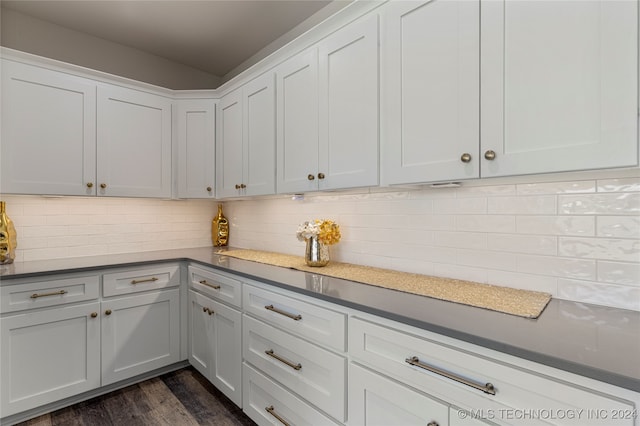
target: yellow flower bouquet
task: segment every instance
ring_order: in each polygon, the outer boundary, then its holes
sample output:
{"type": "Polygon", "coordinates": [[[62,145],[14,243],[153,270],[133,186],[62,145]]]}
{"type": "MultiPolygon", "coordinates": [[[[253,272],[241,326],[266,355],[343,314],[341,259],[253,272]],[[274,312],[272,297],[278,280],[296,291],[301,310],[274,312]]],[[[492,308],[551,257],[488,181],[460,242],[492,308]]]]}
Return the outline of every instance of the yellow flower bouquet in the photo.
{"type": "Polygon", "coordinates": [[[340,226],[333,221],[324,219],[320,220],[316,219],[312,221],[306,221],[299,225],[296,235],[297,235],[298,240],[303,241],[307,240],[308,238],[315,237],[322,243],[328,245],[332,245],[338,243],[341,237],[340,226]]]}

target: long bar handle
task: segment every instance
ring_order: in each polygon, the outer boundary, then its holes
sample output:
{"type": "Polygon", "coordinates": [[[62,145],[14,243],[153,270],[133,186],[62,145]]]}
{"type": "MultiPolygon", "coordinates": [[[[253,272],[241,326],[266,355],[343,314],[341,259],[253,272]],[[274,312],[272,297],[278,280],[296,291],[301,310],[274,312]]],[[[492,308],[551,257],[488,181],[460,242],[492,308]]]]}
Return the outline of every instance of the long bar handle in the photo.
{"type": "Polygon", "coordinates": [[[446,371],[433,366],[428,365],[420,361],[416,355],[405,360],[408,364],[413,365],[434,373],[458,382],[461,383],[488,394],[495,395],[496,391],[494,385],[491,383],[487,383],[484,385],[474,382],[460,376],[450,373],[446,371]]]}
{"type": "Polygon", "coordinates": [[[290,424],[284,420],[281,416],[276,413],[274,408],[272,404],[271,406],[267,407],[265,407],[265,409],[268,413],[274,417],[279,421],[285,426],[290,426],[290,424]]]}
{"type": "Polygon", "coordinates": [[[65,290],[62,290],[53,292],[47,293],[40,294],[36,293],[35,293],[30,296],[30,298],[35,299],[42,297],[45,297],[59,295],[63,295],[67,293],[67,291],[65,290]]]}
{"type": "Polygon", "coordinates": [[[286,359],[274,353],[275,352],[271,349],[265,351],[266,354],[270,356],[287,365],[295,370],[299,370],[303,367],[300,363],[294,364],[286,359]]]}
{"type": "Polygon", "coordinates": [[[265,306],[265,309],[272,311],[290,318],[296,321],[301,320],[302,316],[298,314],[299,315],[296,315],[286,312],[274,307],[273,305],[269,305],[265,306]]]}
{"type": "Polygon", "coordinates": [[[154,282],[159,280],[159,279],[155,277],[151,277],[153,278],[137,280],[135,279],[131,281],[132,286],[133,285],[141,283],[150,282],[154,282]]]}
{"type": "Polygon", "coordinates": [[[216,285],[208,283],[206,280],[200,280],[199,283],[217,290],[221,288],[221,286],[220,285],[216,285]]]}

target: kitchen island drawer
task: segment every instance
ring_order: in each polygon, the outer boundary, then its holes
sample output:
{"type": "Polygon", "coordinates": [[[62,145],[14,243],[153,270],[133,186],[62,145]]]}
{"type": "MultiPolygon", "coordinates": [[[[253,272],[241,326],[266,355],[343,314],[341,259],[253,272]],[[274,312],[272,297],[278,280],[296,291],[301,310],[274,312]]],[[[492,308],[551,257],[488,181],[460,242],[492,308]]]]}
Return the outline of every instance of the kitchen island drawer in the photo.
{"type": "Polygon", "coordinates": [[[243,303],[244,311],[263,320],[304,338],[312,340],[329,347],[344,352],[346,341],[346,314],[281,294],[245,284],[243,288],[243,303]]]}
{"type": "Polygon", "coordinates": [[[487,350],[473,345],[458,347],[437,340],[437,335],[427,334],[411,334],[353,316],[349,321],[349,348],[353,358],[383,374],[466,410],[481,410],[494,415],[492,421],[501,424],[522,424],[595,425],[635,425],[633,416],[613,415],[617,413],[636,413],[634,403],[606,393],[604,387],[588,389],[584,384],[569,382],[569,376],[558,370],[552,377],[550,370],[536,371],[534,362],[524,366],[511,364],[490,357],[487,350]],[[589,414],[594,408],[610,414],[605,418],[589,414]],[[514,409],[525,414],[520,416],[514,414],[514,409]]]}
{"type": "Polygon", "coordinates": [[[346,362],[345,358],[248,316],[243,315],[243,357],[245,361],[251,364],[281,384],[327,413],[339,421],[345,421],[345,396],[346,362]]]}
{"type": "Polygon", "coordinates": [[[335,426],[339,425],[316,409],[247,364],[243,364],[243,371],[243,405],[245,413],[259,425],[281,425],[285,422],[291,425],[302,426],[321,426],[326,425],[335,426]]]}
{"type": "Polygon", "coordinates": [[[144,268],[139,268],[127,270],[120,272],[107,273],[103,275],[103,293],[104,297],[148,291],[171,287],[177,287],[180,283],[180,268],[178,264],[167,264],[144,268]]]}
{"type": "Polygon", "coordinates": [[[190,287],[213,298],[236,307],[241,307],[241,293],[242,283],[238,280],[221,273],[215,272],[213,270],[190,265],[188,269],[189,283],[190,287]]]}
{"type": "Polygon", "coordinates": [[[0,313],[14,312],[29,309],[54,306],[99,298],[99,275],[76,275],[65,277],[41,277],[8,281],[12,284],[0,287],[0,313]]]}

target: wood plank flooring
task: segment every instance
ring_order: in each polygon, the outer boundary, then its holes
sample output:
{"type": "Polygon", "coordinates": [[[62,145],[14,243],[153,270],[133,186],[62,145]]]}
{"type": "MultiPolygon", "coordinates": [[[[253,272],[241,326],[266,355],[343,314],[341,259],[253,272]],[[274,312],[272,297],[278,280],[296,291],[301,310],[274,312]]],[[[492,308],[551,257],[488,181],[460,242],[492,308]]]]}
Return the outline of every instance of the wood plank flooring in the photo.
{"type": "Polygon", "coordinates": [[[132,426],[159,425],[176,426],[206,425],[225,426],[255,426],[254,422],[192,367],[188,367],[77,404],[33,419],[19,425],[24,426],[109,426],[113,425],[132,426]]]}

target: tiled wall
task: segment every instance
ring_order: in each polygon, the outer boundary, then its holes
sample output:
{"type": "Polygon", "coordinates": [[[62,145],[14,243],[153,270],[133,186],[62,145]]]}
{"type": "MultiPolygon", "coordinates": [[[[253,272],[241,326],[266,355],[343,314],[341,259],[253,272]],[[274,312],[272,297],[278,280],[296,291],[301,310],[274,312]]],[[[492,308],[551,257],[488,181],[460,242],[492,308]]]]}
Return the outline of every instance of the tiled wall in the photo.
{"type": "Polygon", "coordinates": [[[317,218],[333,219],[341,225],[343,240],[331,248],[332,258],[342,261],[547,292],[559,298],[640,310],[640,175],[637,170],[600,172],[550,181],[548,177],[503,180],[499,185],[482,181],[448,189],[378,189],[314,195],[306,194],[303,202],[282,196],[267,199],[226,202],[225,209],[232,225],[230,241],[233,246],[303,255],[305,245],[294,237],[297,226],[301,221],[317,218]]]}
{"type": "MultiPolygon", "coordinates": [[[[428,188],[372,189],[305,195],[305,201],[293,201],[290,196],[276,196],[250,200],[224,201],[225,212],[231,223],[231,244],[236,247],[260,249],[302,255],[305,246],[295,238],[297,224],[315,218],[334,219],[341,225],[343,240],[331,249],[335,260],[548,292],[560,298],[631,309],[640,311],[640,170],[588,172],[576,175],[543,176],[469,182],[459,188],[441,189],[428,188]]],[[[19,233],[17,261],[210,246],[210,221],[215,213],[216,201],[167,201],[150,199],[2,196],[19,233]]]]}
{"type": "Polygon", "coordinates": [[[202,201],[197,200],[179,201],[148,199],[63,197],[13,196],[4,195],[0,198],[5,201],[7,213],[14,222],[18,236],[18,247],[16,251],[16,261],[24,261],[109,254],[211,246],[211,220],[215,212],[216,203],[208,200],[202,201]]]}

